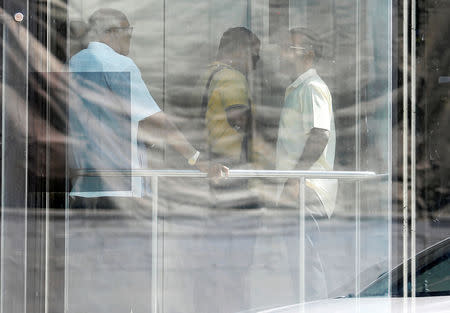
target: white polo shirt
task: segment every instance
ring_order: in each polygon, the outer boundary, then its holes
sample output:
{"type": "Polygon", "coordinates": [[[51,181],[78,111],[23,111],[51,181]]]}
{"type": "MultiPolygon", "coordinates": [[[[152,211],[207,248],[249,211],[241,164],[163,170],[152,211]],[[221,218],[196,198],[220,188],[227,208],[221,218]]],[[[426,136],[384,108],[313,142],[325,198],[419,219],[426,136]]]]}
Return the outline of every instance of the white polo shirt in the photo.
{"type": "MultiPolygon", "coordinates": [[[[87,48],[74,55],[70,60],[70,69],[72,82],[71,87],[72,95],[69,102],[69,134],[71,142],[71,147],[69,155],[69,165],[71,169],[82,169],[89,168],[99,170],[138,169],[146,166],[145,153],[137,146],[138,122],[160,111],[142,79],[140,71],[131,59],[116,52],[106,44],[98,42],[91,42],[87,48]]],[[[142,188],[142,177],[128,178],[98,177],[79,177],[72,181],[73,187],[70,195],[86,197],[117,196],[128,196],[141,197],[143,193],[142,188]]]]}
{"type": "MultiPolygon", "coordinates": [[[[284,103],[281,115],[278,135],[277,146],[276,168],[279,170],[294,170],[299,159],[303,152],[304,147],[309,134],[312,128],[319,128],[328,130],[330,134],[328,143],[319,159],[313,165],[309,170],[325,171],[329,171],[333,170],[335,154],[336,137],[331,95],[328,88],[321,78],[317,74],[315,69],[309,69],[295,80],[286,90],[284,103]]],[[[306,179],[307,186],[314,190],[322,202],[325,212],[312,212],[321,215],[325,213],[329,216],[333,213],[335,205],[337,190],[337,180],[331,179],[306,179]]],[[[280,197],[287,179],[284,179],[279,186],[277,198],[280,197]]]]}

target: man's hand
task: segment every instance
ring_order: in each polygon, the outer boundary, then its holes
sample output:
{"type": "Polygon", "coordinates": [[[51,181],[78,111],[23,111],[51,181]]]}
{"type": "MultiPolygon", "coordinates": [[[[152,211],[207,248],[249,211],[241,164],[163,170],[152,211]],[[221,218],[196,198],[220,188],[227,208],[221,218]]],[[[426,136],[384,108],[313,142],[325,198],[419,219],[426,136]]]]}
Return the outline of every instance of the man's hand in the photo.
{"type": "Polygon", "coordinates": [[[234,128],[237,132],[243,133],[247,132],[248,123],[249,119],[249,111],[250,113],[248,106],[244,105],[236,105],[232,107],[227,109],[226,110],[227,120],[230,126],[234,128]]]}
{"type": "Polygon", "coordinates": [[[201,153],[195,165],[199,170],[203,172],[208,174],[208,178],[210,178],[214,180],[215,181],[228,177],[229,173],[229,168],[221,164],[211,162],[205,158],[204,153],[201,153]]]}
{"type": "Polygon", "coordinates": [[[203,172],[208,174],[208,177],[216,181],[220,179],[228,177],[229,173],[229,168],[223,165],[206,161],[201,161],[199,160],[195,165],[199,170],[203,172]]]}
{"type": "MultiPolygon", "coordinates": [[[[140,138],[150,144],[161,141],[161,139],[165,139],[170,144],[182,155],[187,159],[193,155],[197,150],[188,142],[184,136],[172,122],[168,118],[163,112],[158,112],[140,122],[140,126],[142,129],[142,135],[140,138]]],[[[195,165],[199,170],[205,173],[208,173],[208,177],[217,180],[228,176],[229,172],[228,167],[218,164],[214,164],[204,159],[203,153],[201,153],[195,165]]]]}

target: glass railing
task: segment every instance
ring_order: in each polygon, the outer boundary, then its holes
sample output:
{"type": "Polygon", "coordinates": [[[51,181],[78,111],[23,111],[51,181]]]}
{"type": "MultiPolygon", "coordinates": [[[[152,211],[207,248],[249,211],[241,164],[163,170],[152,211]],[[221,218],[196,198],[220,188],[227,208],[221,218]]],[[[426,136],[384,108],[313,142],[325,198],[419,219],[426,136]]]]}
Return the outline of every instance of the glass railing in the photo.
{"type": "MultiPolygon", "coordinates": [[[[294,170],[290,171],[268,170],[230,170],[228,177],[233,178],[297,178],[299,181],[299,249],[300,253],[299,258],[299,298],[300,303],[305,302],[305,248],[306,232],[305,221],[306,211],[305,201],[306,179],[335,179],[339,181],[352,181],[360,183],[364,181],[388,178],[388,174],[379,174],[369,171],[300,171],[294,170]]],[[[206,178],[208,174],[195,170],[173,170],[169,169],[163,170],[142,169],[136,170],[103,170],[82,169],[71,171],[71,176],[76,177],[84,176],[95,177],[103,177],[105,180],[108,177],[151,177],[152,203],[152,304],[154,312],[158,312],[158,260],[162,259],[158,256],[158,201],[159,197],[158,192],[158,178],[165,177],[206,178]]],[[[360,223],[357,223],[356,232],[356,239],[360,234],[360,223]]],[[[361,208],[360,206],[356,206],[356,216],[359,217],[361,208]]],[[[355,202],[359,203],[360,194],[357,192],[355,202]]],[[[357,250],[362,249],[357,240],[357,250]]]]}

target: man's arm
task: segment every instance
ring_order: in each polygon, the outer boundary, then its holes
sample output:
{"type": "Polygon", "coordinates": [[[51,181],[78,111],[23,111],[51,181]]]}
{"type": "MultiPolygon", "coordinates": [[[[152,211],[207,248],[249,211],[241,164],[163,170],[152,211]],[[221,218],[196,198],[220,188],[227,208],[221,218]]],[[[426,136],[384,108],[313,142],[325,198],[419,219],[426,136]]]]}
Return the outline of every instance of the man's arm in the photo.
{"type": "Polygon", "coordinates": [[[249,122],[249,107],[246,105],[240,104],[242,105],[235,105],[226,109],[226,112],[228,124],[236,130],[240,132],[246,133],[249,122]]]}
{"type": "Polygon", "coordinates": [[[175,150],[181,154],[186,159],[188,159],[198,151],[189,143],[185,137],[173,123],[169,119],[165,113],[161,111],[150,116],[141,121],[140,125],[142,132],[142,136],[140,139],[150,144],[164,141],[173,146],[175,150]]]}
{"type": "MultiPolygon", "coordinates": [[[[197,151],[187,140],[177,127],[173,124],[165,113],[161,111],[150,116],[141,121],[139,126],[141,130],[141,134],[140,139],[149,144],[151,144],[164,141],[168,143],[187,160],[192,157],[197,151]]],[[[202,161],[198,160],[195,165],[200,171],[207,172],[209,176],[216,177],[224,175],[228,176],[228,168],[220,165],[211,165],[206,161],[202,161]]]]}
{"type": "Polygon", "coordinates": [[[246,79],[236,71],[232,71],[227,79],[217,84],[217,87],[220,91],[222,105],[224,106],[225,111],[228,124],[237,131],[242,133],[246,133],[249,126],[250,107],[249,98],[249,93],[246,79]]]}
{"type": "Polygon", "coordinates": [[[312,128],[310,132],[304,148],[296,167],[299,170],[306,170],[310,169],[315,162],[319,159],[325,148],[328,142],[329,136],[329,131],[325,129],[317,128],[312,128]]]}

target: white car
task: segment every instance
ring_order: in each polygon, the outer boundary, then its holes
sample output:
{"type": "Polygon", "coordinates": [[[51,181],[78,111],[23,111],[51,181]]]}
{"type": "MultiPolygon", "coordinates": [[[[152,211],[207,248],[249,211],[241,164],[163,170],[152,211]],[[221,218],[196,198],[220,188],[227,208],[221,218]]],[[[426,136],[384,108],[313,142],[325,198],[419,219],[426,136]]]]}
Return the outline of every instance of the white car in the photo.
{"type": "Polygon", "coordinates": [[[375,297],[371,298],[351,298],[333,299],[311,302],[272,309],[257,312],[260,313],[298,313],[302,312],[307,313],[326,313],[330,312],[335,313],[386,313],[390,312],[395,313],[450,313],[450,296],[443,296],[441,297],[421,297],[414,299],[408,298],[404,300],[403,298],[387,298],[389,297],[379,298],[375,297]]]}
{"type": "MultiPolygon", "coordinates": [[[[391,285],[391,297],[388,296],[388,273],[384,273],[376,280],[360,292],[358,296],[350,295],[341,298],[322,300],[259,311],[257,313],[296,313],[300,312],[311,313],[325,313],[329,312],[338,313],[342,312],[373,313],[382,313],[386,312],[399,313],[450,313],[450,237],[418,253],[416,260],[416,298],[411,298],[411,277],[408,275],[408,297],[403,299],[403,266],[399,265],[391,271],[392,278],[391,285]]],[[[408,266],[410,274],[410,260],[408,266]]]]}

